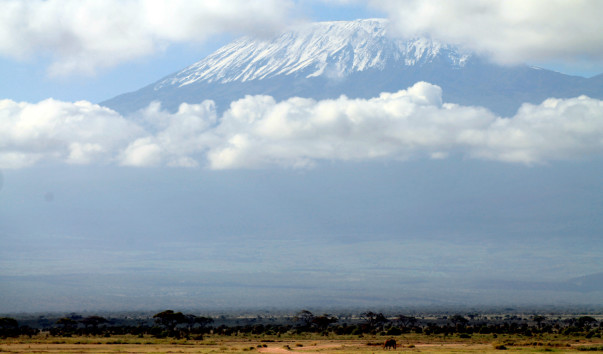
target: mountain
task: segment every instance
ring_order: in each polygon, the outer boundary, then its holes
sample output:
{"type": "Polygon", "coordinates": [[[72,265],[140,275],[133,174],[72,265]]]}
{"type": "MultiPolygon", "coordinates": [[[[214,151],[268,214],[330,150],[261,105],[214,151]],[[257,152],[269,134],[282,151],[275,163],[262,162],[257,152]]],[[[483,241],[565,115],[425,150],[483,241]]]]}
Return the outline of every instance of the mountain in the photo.
{"type": "Polygon", "coordinates": [[[131,112],[144,107],[153,101],[161,101],[164,108],[174,112],[182,102],[197,103],[210,98],[216,102],[219,112],[227,109],[230,102],[248,95],[266,94],[281,100],[296,96],[319,99],[336,98],[343,94],[352,98],[370,98],[386,91],[393,92],[409,87],[418,81],[425,81],[442,86],[444,101],[466,105],[484,106],[501,115],[512,116],[523,102],[538,103],[549,97],[573,97],[584,94],[596,98],[603,98],[603,75],[588,79],[523,65],[506,67],[493,64],[473,54],[434,40],[423,38],[408,40],[397,39],[388,34],[388,21],[381,19],[362,20],[313,23],[297,26],[271,39],[244,37],[226,45],[204,59],[176,73],[134,92],[124,94],[100,103],[123,113],[131,112]]]}
{"type": "Polygon", "coordinates": [[[387,22],[383,20],[360,20],[352,22],[335,22],[313,23],[285,33],[270,41],[264,41],[242,38],[222,48],[205,59],[166,79],[155,85],[156,89],[172,86],[181,87],[199,82],[213,83],[244,82],[274,78],[281,75],[308,78],[324,76],[332,79],[343,78],[355,72],[361,72],[373,69],[383,70],[391,63],[402,63],[407,66],[423,65],[444,57],[451,67],[462,67],[469,55],[462,55],[437,42],[421,39],[410,41],[391,40],[387,36],[387,22]]]}
{"type": "Polygon", "coordinates": [[[508,281],[496,279],[491,279],[476,281],[472,284],[479,289],[517,290],[528,291],[542,291],[565,292],[592,293],[603,293],[603,273],[597,273],[573,278],[567,280],[551,281],[524,281],[516,280],[508,281]]]}

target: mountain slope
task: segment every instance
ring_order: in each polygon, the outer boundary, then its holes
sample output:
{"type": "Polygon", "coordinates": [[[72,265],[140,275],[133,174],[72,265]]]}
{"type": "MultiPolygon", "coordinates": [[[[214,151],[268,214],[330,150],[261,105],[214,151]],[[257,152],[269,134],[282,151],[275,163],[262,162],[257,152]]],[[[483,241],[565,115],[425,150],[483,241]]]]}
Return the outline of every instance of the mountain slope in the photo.
{"type": "Polygon", "coordinates": [[[513,115],[522,102],[538,103],[549,97],[571,97],[583,94],[603,99],[603,80],[597,77],[586,79],[526,66],[506,67],[498,66],[445,44],[423,38],[406,41],[389,37],[386,19],[314,23],[295,27],[274,38],[267,40],[245,37],[228,44],[204,59],[176,73],[137,91],[119,96],[101,103],[125,114],[144,107],[152,101],[161,101],[164,107],[174,112],[181,102],[196,103],[209,98],[217,102],[219,112],[227,109],[230,102],[250,94],[266,94],[281,100],[296,96],[308,97],[317,99],[334,98],[344,94],[353,98],[369,98],[385,91],[399,91],[421,80],[442,86],[445,101],[468,105],[482,105],[501,115],[513,115]]]}
{"type": "Polygon", "coordinates": [[[436,58],[446,56],[451,66],[463,66],[469,56],[460,54],[437,42],[421,39],[406,41],[387,38],[387,24],[385,20],[373,19],[350,22],[334,22],[314,23],[296,28],[268,41],[245,37],[225,46],[203,60],[194,64],[173,76],[163,80],[154,87],[160,89],[171,85],[180,87],[200,81],[212,83],[244,82],[272,78],[282,75],[302,76],[306,78],[325,76],[331,78],[342,78],[354,72],[360,72],[371,69],[383,70],[389,63],[396,62],[407,66],[420,65],[434,61],[436,58]]]}

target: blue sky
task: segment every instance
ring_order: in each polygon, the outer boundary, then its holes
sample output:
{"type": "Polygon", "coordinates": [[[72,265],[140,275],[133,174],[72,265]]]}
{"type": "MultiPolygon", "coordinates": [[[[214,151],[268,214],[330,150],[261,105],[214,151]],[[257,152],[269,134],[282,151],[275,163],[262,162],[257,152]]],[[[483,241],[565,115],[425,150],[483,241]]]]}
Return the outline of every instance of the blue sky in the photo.
{"type": "MultiPolygon", "coordinates": [[[[124,116],[94,104],[122,93],[138,89],[199,60],[240,35],[272,36],[292,23],[382,17],[390,19],[392,35],[404,37],[423,35],[456,44],[504,65],[527,63],[586,77],[603,73],[602,1],[446,1],[245,1],[117,1],[59,0],[37,1],[0,0],[0,294],[0,312],[243,307],[374,306],[600,304],[603,291],[583,291],[572,282],[603,270],[603,136],[603,101],[586,97],[555,99],[525,107],[515,117],[502,118],[482,108],[442,105],[440,88],[424,82],[394,94],[352,102],[344,98],[327,102],[288,101],[278,107],[317,118],[296,136],[296,117],[283,116],[275,127],[266,116],[246,126],[244,108],[219,118],[210,106],[197,103],[171,115],[152,106],[140,116],[124,116]],[[318,112],[325,108],[342,118],[339,126],[327,125],[318,112]],[[260,125],[276,133],[268,138],[256,134],[260,125]],[[345,116],[351,104],[365,115],[345,116]],[[492,282],[514,285],[503,289],[490,286],[492,282]],[[338,135],[342,128],[353,128],[354,134],[338,135]],[[218,119],[231,124],[216,130],[218,119]],[[388,143],[397,130],[398,145],[388,143]],[[420,113],[400,116],[395,110],[420,113]]],[[[275,102],[253,97],[238,103],[273,111],[275,102]]]]}

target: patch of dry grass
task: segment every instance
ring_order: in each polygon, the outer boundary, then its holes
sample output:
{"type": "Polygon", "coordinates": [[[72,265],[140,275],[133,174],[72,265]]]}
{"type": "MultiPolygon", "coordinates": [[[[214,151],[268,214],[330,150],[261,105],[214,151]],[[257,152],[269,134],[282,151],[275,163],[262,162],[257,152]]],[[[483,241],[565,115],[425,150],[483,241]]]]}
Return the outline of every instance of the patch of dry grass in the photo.
{"type": "MultiPolygon", "coordinates": [[[[25,337],[0,340],[0,352],[13,353],[88,353],[92,354],[107,353],[259,353],[292,353],[319,354],[338,353],[365,354],[385,351],[380,347],[386,337],[376,336],[366,336],[362,338],[350,336],[343,337],[294,336],[288,337],[242,336],[237,337],[209,335],[202,341],[189,340],[159,339],[148,337],[140,338],[136,336],[117,336],[109,338],[99,337],[77,337],[63,338],[40,335],[31,338],[25,337]]],[[[455,336],[432,336],[411,334],[407,335],[395,336],[398,343],[397,351],[423,353],[493,353],[510,352],[533,353],[539,352],[576,353],[582,348],[603,348],[603,343],[601,339],[538,337],[540,338],[527,338],[519,336],[499,336],[495,338],[488,335],[475,335],[470,338],[459,338],[455,336]]]]}

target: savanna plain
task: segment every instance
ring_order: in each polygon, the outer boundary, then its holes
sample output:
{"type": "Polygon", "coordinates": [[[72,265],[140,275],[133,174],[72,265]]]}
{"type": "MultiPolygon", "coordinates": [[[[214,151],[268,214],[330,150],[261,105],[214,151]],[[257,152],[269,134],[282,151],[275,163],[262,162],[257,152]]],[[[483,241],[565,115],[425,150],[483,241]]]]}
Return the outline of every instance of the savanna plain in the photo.
{"type": "Polygon", "coordinates": [[[0,345],[0,351],[8,353],[247,353],[251,352],[266,353],[369,353],[394,350],[399,351],[429,353],[498,353],[502,351],[527,353],[540,352],[550,352],[565,353],[585,351],[603,351],[603,340],[558,336],[542,336],[529,338],[519,335],[507,335],[494,338],[490,335],[478,335],[467,339],[451,336],[447,338],[423,335],[377,336],[366,336],[362,338],[355,336],[321,336],[317,335],[275,336],[243,336],[237,337],[218,335],[208,336],[202,340],[180,340],[147,338],[127,335],[110,338],[84,336],[80,337],[60,338],[47,337],[42,335],[29,338],[21,338],[3,339],[0,345]],[[383,349],[383,343],[390,338],[396,338],[397,349],[383,349]]]}
{"type": "Polygon", "coordinates": [[[603,317],[599,315],[556,316],[532,315],[510,315],[482,316],[477,314],[432,316],[386,315],[382,313],[368,312],[345,318],[327,314],[315,315],[305,310],[289,317],[223,318],[198,316],[167,310],[145,318],[128,319],[108,318],[95,315],[86,317],[74,314],[58,318],[40,317],[35,320],[24,320],[20,326],[16,319],[8,317],[1,318],[0,352],[13,353],[251,353],[370,353],[392,351],[431,353],[485,353],[518,352],[526,353],[543,352],[572,353],[584,351],[603,352],[603,317]],[[43,328],[30,327],[34,323],[44,324],[43,328]]]}

